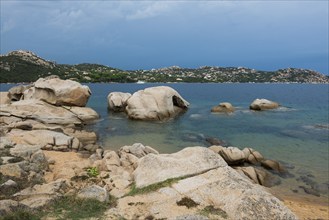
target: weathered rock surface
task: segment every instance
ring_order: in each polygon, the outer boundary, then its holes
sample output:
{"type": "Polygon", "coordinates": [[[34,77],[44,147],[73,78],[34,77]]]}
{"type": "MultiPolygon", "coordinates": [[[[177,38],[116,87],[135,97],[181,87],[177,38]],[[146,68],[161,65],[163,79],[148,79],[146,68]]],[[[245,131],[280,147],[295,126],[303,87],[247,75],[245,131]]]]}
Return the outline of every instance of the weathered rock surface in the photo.
{"type": "Polygon", "coordinates": [[[11,101],[8,95],[10,94],[7,92],[0,92],[0,105],[6,104],[10,104],[11,102],[11,101]]]}
{"type": "Polygon", "coordinates": [[[13,103],[9,105],[2,105],[0,109],[0,117],[4,116],[11,117],[15,117],[26,120],[29,119],[35,120],[41,122],[45,124],[49,124],[68,125],[73,124],[77,125],[82,124],[91,120],[95,120],[99,118],[98,114],[93,110],[89,108],[81,108],[75,107],[71,112],[70,108],[66,108],[54,106],[39,100],[22,100],[13,103]]]}
{"type": "Polygon", "coordinates": [[[116,112],[121,112],[125,111],[125,109],[127,105],[127,101],[131,96],[131,94],[129,93],[115,92],[111,92],[107,97],[108,105],[108,109],[113,111],[116,112]]]}
{"type": "Polygon", "coordinates": [[[244,162],[245,160],[245,155],[243,152],[243,151],[236,147],[228,147],[226,148],[222,148],[219,152],[219,153],[228,164],[231,165],[240,164],[244,162]]]}
{"type": "Polygon", "coordinates": [[[150,153],[157,154],[159,154],[159,152],[152,148],[148,146],[144,146],[144,145],[140,143],[136,143],[130,146],[124,146],[119,149],[119,155],[121,155],[125,153],[128,153],[134,155],[138,158],[140,158],[150,153]]]}
{"type": "Polygon", "coordinates": [[[279,107],[279,104],[275,102],[265,99],[256,99],[251,103],[250,108],[250,109],[255,110],[259,110],[257,111],[263,110],[274,109],[279,107]]]}
{"type": "Polygon", "coordinates": [[[32,187],[27,188],[15,194],[14,195],[15,198],[22,204],[32,209],[40,208],[48,204],[61,196],[65,191],[67,186],[65,181],[63,180],[60,180],[46,184],[40,185],[36,185],[32,187]]]}
{"type": "Polygon", "coordinates": [[[10,164],[5,164],[0,166],[0,173],[3,175],[13,177],[20,178],[26,173],[21,167],[19,163],[14,163],[10,164]]]}
{"type": "Polygon", "coordinates": [[[264,157],[257,151],[251,148],[244,148],[242,151],[244,152],[245,156],[246,163],[247,162],[251,164],[256,165],[260,163],[260,162],[264,160],[264,157]]]}
{"type": "Polygon", "coordinates": [[[16,129],[11,130],[7,135],[7,137],[13,142],[17,144],[37,145],[43,148],[50,149],[57,148],[61,148],[61,150],[68,150],[72,148],[72,142],[73,138],[62,133],[48,130],[36,130],[26,131],[17,129],[16,129]]]}
{"type": "Polygon", "coordinates": [[[127,113],[129,118],[133,119],[146,120],[162,120],[174,117],[180,113],[186,110],[189,105],[189,103],[180,96],[178,92],[171,88],[166,86],[150,87],[136,92],[127,100],[126,114],[127,113]]]}
{"type": "Polygon", "coordinates": [[[221,103],[217,106],[213,107],[211,110],[211,112],[215,112],[230,113],[235,111],[235,108],[231,105],[233,104],[226,102],[222,102],[224,103],[221,103]]]}
{"type": "Polygon", "coordinates": [[[78,198],[87,199],[93,199],[98,200],[101,202],[105,202],[109,200],[109,195],[107,191],[103,188],[99,186],[95,185],[92,185],[82,189],[77,195],[78,198]]]}
{"type": "Polygon", "coordinates": [[[37,99],[42,100],[48,103],[59,106],[63,105],[70,106],[75,106],[84,107],[86,104],[91,94],[91,92],[88,86],[84,86],[77,82],[70,80],[62,80],[57,77],[51,77],[47,78],[40,78],[34,83],[34,87],[32,87],[24,92],[24,99],[37,99]]]}
{"type": "Polygon", "coordinates": [[[190,175],[195,175],[206,171],[214,168],[226,166],[226,163],[219,155],[208,149],[203,147],[188,147],[176,153],[170,154],[162,154],[158,155],[154,154],[149,154],[140,159],[138,166],[134,172],[134,176],[137,187],[143,187],[172,178],[180,177],[190,175]]]}
{"type": "Polygon", "coordinates": [[[278,162],[273,160],[266,159],[268,160],[265,160],[261,161],[261,165],[265,168],[271,170],[272,170],[279,173],[285,172],[285,168],[278,162]]]}
{"type": "Polygon", "coordinates": [[[19,203],[17,201],[11,200],[0,200],[0,216],[5,216],[5,215],[16,211],[19,206],[19,203]]]}
{"type": "Polygon", "coordinates": [[[9,99],[12,101],[17,101],[21,100],[22,97],[25,91],[26,90],[30,88],[32,86],[30,85],[25,86],[23,85],[17,85],[19,86],[15,86],[9,89],[8,94],[9,99]]]}
{"type": "Polygon", "coordinates": [[[293,219],[298,218],[279,200],[266,191],[263,187],[250,182],[247,178],[243,177],[231,168],[226,165],[192,177],[181,180],[169,187],[162,188],[155,192],[144,195],[128,196],[118,200],[118,205],[115,211],[120,215],[128,219],[144,219],[148,216],[152,216],[156,219],[166,218],[171,219],[179,219],[183,216],[196,216],[200,215],[200,211],[211,204],[215,208],[222,211],[213,217],[213,219],[293,219]],[[196,207],[188,208],[185,206],[177,206],[177,201],[182,200],[183,196],[198,204],[196,207]]]}

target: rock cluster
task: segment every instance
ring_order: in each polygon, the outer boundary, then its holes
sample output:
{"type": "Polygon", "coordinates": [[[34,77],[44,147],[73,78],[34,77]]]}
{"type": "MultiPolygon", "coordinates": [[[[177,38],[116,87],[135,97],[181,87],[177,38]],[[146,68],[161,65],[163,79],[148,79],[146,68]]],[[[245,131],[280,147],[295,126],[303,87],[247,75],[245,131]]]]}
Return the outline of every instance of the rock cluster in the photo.
{"type": "Polygon", "coordinates": [[[166,86],[160,86],[156,87],[152,87],[142,90],[138,91],[131,95],[129,93],[113,92],[108,95],[108,109],[115,111],[125,111],[129,118],[133,119],[142,120],[160,120],[160,121],[172,118],[183,112],[188,108],[189,104],[187,101],[182,98],[178,92],[171,88],[166,86]]]}
{"type": "Polygon", "coordinates": [[[26,86],[20,86],[10,89],[7,95],[8,99],[7,104],[0,105],[0,114],[1,134],[16,144],[21,144],[40,145],[42,149],[67,151],[72,150],[83,150],[87,144],[95,144],[97,138],[95,132],[88,132],[80,129],[83,125],[99,118],[98,114],[92,109],[85,106],[91,93],[88,87],[82,86],[76,82],[68,80],[62,80],[56,77],[43,78],[39,79],[34,85],[26,86]]]}
{"type": "Polygon", "coordinates": [[[290,175],[283,165],[277,161],[266,159],[257,151],[251,148],[245,148],[242,150],[236,147],[228,146],[230,147],[225,147],[214,145],[208,148],[218,154],[231,166],[242,175],[247,177],[254,183],[266,186],[272,186],[280,183],[280,180],[277,175],[281,177],[291,176],[290,175]]]}
{"type": "MultiPolygon", "coordinates": [[[[259,185],[267,185],[268,173],[261,166],[281,174],[285,171],[282,165],[275,161],[264,159],[260,153],[250,148],[242,150],[232,147],[213,146],[209,148],[201,147],[189,147],[172,154],[160,154],[153,148],[137,143],[130,146],[123,146],[118,151],[104,150],[96,144],[96,134],[82,129],[83,125],[98,118],[96,111],[85,107],[90,94],[89,89],[70,81],[62,81],[57,78],[52,77],[44,79],[40,79],[33,85],[14,88],[7,93],[7,98],[0,106],[1,137],[0,142],[0,177],[3,182],[0,186],[0,214],[11,212],[20,207],[33,210],[42,208],[64,195],[75,195],[80,198],[92,198],[104,202],[108,201],[110,195],[117,198],[117,207],[108,210],[104,217],[108,219],[122,217],[128,219],[208,219],[207,214],[216,219],[296,219],[295,215],[276,198],[259,185]],[[48,151],[44,150],[51,150],[62,159],[66,158],[61,167],[56,167],[57,162],[47,158],[48,151]],[[154,190],[144,194],[133,195],[132,190],[154,190]],[[205,215],[205,210],[213,210],[205,215]],[[254,166],[245,166],[246,163],[254,166]]],[[[115,93],[109,96],[109,108],[118,111],[125,110],[129,117],[134,119],[161,120],[173,117],[186,109],[189,105],[176,91],[168,87],[154,87],[136,92],[132,95],[115,93]]]]}
{"type": "MultiPolygon", "coordinates": [[[[249,107],[251,110],[260,111],[274,109],[278,108],[280,105],[276,102],[265,99],[255,99],[250,105],[249,107]]],[[[223,102],[218,105],[213,107],[210,112],[227,113],[231,113],[235,111],[235,109],[231,103],[227,102],[223,102]]]]}
{"type": "MultiPolygon", "coordinates": [[[[10,210],[14,206],[18,205],[35,209],[47,204],[63,194],[66,183],[60,180],[46,184],[41,184],[44,180],[45,173],[49,171],[49,162],[45,155],[43,150],[84,152],[90,155],[100,147],[96,143],[97,137],[95,133],[86,131],[82,129],[85,124],[98,119],[98,114],[92,109],[85,106],[91,93],[88,87],[83,86],[76,82],[68,80],[62,80],[57,77],[48,77],[50,78],[40,79],[32,85],[12,87],[7,93],[1,93],[0,116],[0,174],[1,180],[6,182],[0,186],[0,199],[9,199],[4,202],[6,209],[10,210]],[[9,200],[13,198],[20,204],[9,200]]],[[[5,211],[1,208],[0,213],[5,211]]]]}
{"type": "MultiPolygon", "coordinates": [[[[127,181],[133,181],[136,187],[145,189],[150,186],[154,187],[157,185],[169,180],[175,180],[172,185],[163,186],[156,190],[147,194],[136,195],[132,196],[126,196],[119,199],[117,207],[108,211],[105,215],[106,217],[115,216],[121,216],[128,219],[145,219],[151,216],[157,219],[165,218],[174,219],[191,219],[209,219],[204,216],[199,214],[205,209],[211,207],[216,210],[221,210],[221,214],[215,211],[214,219],[270,219],[274,218],[281,219],[298,219],[295,215],[283,205],[281,201],[274,197],[262,187],[251,182],[245,175],[241,175],[235,170],[228,166],[221,156],[208,148],[200,147],[191,147],[172,154],[165,154],[149,153],[139,158],[135,155],[129,155],[135,159],[131,168],[127,169],[122,161],[122,156],[116,155],[112,152],[110,157],[112,162],[106,161],[112,166],[121,167],[126,171],[117,179],[113,179],[112,183],[117,182],[121,177],[121,181],[127,176],[127,181]]],[[[117,196],[122,196],[114,188],[109,192],[117,196]]],[[[143,145],[137,144],[132,148],[140,148],[144,149],[143,145]]],[[[120,149],[121,154],[123,149],[120,149]]]]}

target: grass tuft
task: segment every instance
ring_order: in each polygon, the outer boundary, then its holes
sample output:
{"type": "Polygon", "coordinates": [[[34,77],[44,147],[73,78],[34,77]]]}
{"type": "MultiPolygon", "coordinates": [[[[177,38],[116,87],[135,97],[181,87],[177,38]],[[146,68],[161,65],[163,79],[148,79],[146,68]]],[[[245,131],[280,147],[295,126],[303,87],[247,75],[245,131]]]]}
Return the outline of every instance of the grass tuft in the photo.
{"type": "Polygon", "coordinates": [[[71,220],[78,219],[96,217],[100,217],[108,209],[116,205],[116,200],[111,197],[109,203],[103,203],[95,199],[83,199],[77,198],[73,196],[66,196],[54,202],[53,206],[50,207],[49,210],[51,214],[50,215],[55,217],[58,219],[73,219],[71,220]]]}
{"type": "Polygon", "coordinates": [[[199,205],[199,203],[197,203],[193,200],[192,199],[187,197],[183,197],[181,200],[176,202],[177,205],[180,206],[187,206],[185,207],[190,208],[195,207],[199,205]]]}
{"type": "Polygon", "coordinates": [[[229,217],[228,216],[227,213],[223,210],[219,208],[215,208],[214,206],[210,205],[211,206],[207,206],[201,210],[200,209],[200,214],[204,216],[209,217],[209,218],[213,216],[219,216],[225,219],[229,217]]]}
{"type": "Polygon", "coordinates": [[[53,203],[39,211],[30,212],[23,209],[17,210],[13,213],[8,214],[0,218],[0,220],[34,220],[51,218],[58,219],[65,219],[76,220],[90,218],[98,218],[102,217],[103,213],[110,208],[116,206],[116,199],[111,196],[109,202],[103,203],[97,200],[93,199],[83,199],[77,198],[73,196],[65,196],[61,198],[53,202],[53,203]]]}
{"type": "Polygon", "coordinates": [[[168,187],[175,183],[176,183],[180,180],[185,178],[187,177],[180,177],[176,178],[173,178],[165,180],[165,181],[153,184],[150,185],[145,187],[139,188],[137,188],[135,183],[132,184],[130,192],[125,195],[126,196],[133,196],[139,194],[144,194],[156,191],[161,188],[166,187],[168,187]]]}

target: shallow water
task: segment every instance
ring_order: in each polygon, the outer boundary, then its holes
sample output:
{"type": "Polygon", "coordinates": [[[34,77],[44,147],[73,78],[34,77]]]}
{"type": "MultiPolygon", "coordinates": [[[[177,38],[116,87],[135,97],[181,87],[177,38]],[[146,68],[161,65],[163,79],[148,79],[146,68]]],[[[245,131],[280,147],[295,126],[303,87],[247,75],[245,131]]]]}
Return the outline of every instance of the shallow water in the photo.
{"type": "MultiPolygon", "coordinates": [[[[178,118],[164,122],[148,122],[129,120],[121,113],[108,113],[106,106],[106,96],[112,91],[133,92],[151,86],[156,86],[164,84],[93,84],[89,85],[93,93],[89,105],[97,110],[101,115],[103,120],[92,128],[97,130],[104,147],[116,150],[123,146],[139,142],[152,147],[163,153],[172,153],[189,146],[209,146],[204,137],[212,137],[222,140],[227,144],[241,148],[251,147],[262,153],[266,158],[279,160],[289,164],[294,168],[288,171],[296,177],[281,179],[282,183],[279,187],[291,190],[296,188],[301,196],[306,193],[298,186],[307,186],[304,182],[296,180],[302,175],[310,175],[312,180],[321,185],[328,184],[328,162],[329,158],[328,145],[329,132],[328,125],[328,85],[298,84],[197,84],[165,84],[174,88],[191,104],[189,110],[178,118]],[[257,112],[249,110],[249,104],[256,98],[265,98],[279,102],[282,106],[276,110],[257,112]],[[219,103],[226,101],[232,103],[236,108],[235,112],[231,114],[210,113],[210,109],[219,103]]],[[[328,200],[328,192],[322,190],[321,199],[328,200]]]]}
{"type": "MultiPolygon", "coordinates": [[[[87,84],[93,93],[87,105],[97,110],[102,119],[88,128],[98,132],[100,142],[104,147],[115,150],[125,145],[130,145],[137,142],[153,147],[162,153],[176,152],[185,147],[192,146],[209,146],[204,137],[212,137],[222,140],[228,145],[235,146],[240,148],[251,147],[262,153],[266,158],[280,160],[295,168],[289,170],[295,177],[282,180],[280,187],[291,192],[291,189],[297,189],[300,195],[306,194],[298,187],[306,184],[296,180],[302,175],[307,175],[318,184],[329,184],[328,170],[329,150],[328,142],[329,137],[328,94],[328,85],[314,84],[203,84],[199,83],[187,84],[87,84]],[[108,113],[106,96],[112,91],[128,92],[132,93],[140,89],[159,85],[167,85],[175,89],[191,104],[189,110],[184,114],[175,119],[164,122],[148,122],[129,120],[124,113],[108,113]],[[264,98],[279,102],[281,105],[280,109],[261,112],[249,111],[249,104],[256,98],[264,98]],[[233,114],[219,114],[211,113],[209,109],[221,102],[230,102],[237,108],[233,114]]],[[[323,191],[320,199],[328,200],[328,191],[323,191]]],[[[1,91],[7,90],[10,86],[2,84],[1,91]]]]}

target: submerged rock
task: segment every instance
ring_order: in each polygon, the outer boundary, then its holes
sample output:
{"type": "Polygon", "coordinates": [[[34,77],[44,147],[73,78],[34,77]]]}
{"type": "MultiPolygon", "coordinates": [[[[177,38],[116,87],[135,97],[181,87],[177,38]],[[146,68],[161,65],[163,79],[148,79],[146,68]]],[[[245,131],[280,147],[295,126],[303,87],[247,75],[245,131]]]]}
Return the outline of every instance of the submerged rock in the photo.
{"type": "Polygon", "coordinates": [[[250,109],[255,110],[259,110],[257,111],[263,110],[274,109],[279,107],[279,104],[275,102],[265,99],[256,99],[251,103],[250,108],[250,109]]]}
{"type": "Polygon", "coordinates": [[[211,110],[211,112],[218,112],[227,113],[231,113],[235,111],[235,108],[231,105],[233,104],[226,102],[222,102],[224,103],[221,103],[217,106],[213,107],[211,110]]]}
{"type": "Polygon", "coordinates": [[[320,193],[316,190],[312,188],[310,188],[303,186],[298,186],[303,189],[305,193],[319,197],[320,197],[320,193]]]}
{"type": "Polygon", "coordinates": [[[189,103],[180,96],[178,92],[171,88],[166,86],[160,86],[156,87],[152,87],[136,92],[128,99],[127,103],[126,112],[129,118],[133,119],[146,120],[163,120],[168,119],[174,117],[180,113],[185,111],[188,107],[189,103]]]}

